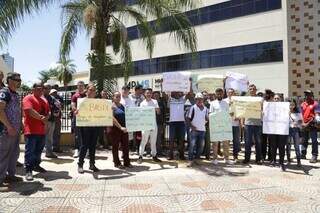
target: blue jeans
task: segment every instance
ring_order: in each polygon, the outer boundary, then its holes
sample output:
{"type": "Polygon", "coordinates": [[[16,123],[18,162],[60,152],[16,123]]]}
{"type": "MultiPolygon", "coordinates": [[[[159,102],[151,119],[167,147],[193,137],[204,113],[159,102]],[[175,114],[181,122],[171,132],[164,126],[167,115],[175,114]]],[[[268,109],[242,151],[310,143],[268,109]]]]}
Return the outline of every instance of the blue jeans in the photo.
{"type": "Polygon", "coordinates": [[[318,155],[318,148],[317,133],[317,129],[315,128],[310,128],[312,129],[304,130],[303,133],[303,139],[304,137],[303,147],[306,149],[301,151],[302,153],[302,155],[306,155],[307,151],[308,144],[309,138],[311,138],[312,144],[312,155],[313,157],[317,157],[318,155]]]}
{"type": "Polygon", "coordinates": [[[45,144],[45,135],[25,135],[25,168],[27,172],[31,172],[34,168],[40,165],[41,161],[41,154],[44,148],[45,144]]]}
{"type": "Polygon", "coordinates": [[[240,127],[238,126],[234,126],[232,127],[233,137],[233,156],[236,157],[237,157],[239,152],[241,151],[240,146],[240,127]]]}
{"type": "Polygon", "coordinates": [[[251,149],[253,142],[253,138],[255,143],[256,161],[261,161],[262,156],[261,149],[261,142],[262,130],[262,126],[250,125],[246,125],[245,128],[245,161],[250,161],[251,153],[251,149]]]}
{"type": "Polygon", "coordinates": [[[196,147],[196,159],[199,159],[201,154],[202,154],[204,145],[205,137],[205,131],[192,131],[194,130],[190,131],[190,139],[188,155],[189,156],[189,160],[193,160],[194,158],[194,150],[196,147]]]}
{"type": "Polygon", "coordinates": [[[291,141],[293,141],[294,146],[297,160],[300,160],[301,158],[300,149],[299,144],[300,146],[300,129],[298,128],[289,128],[289,134],[288,141],[286,149],[287,155],[288,160],[290,160],[291,146],[291,141]]]}

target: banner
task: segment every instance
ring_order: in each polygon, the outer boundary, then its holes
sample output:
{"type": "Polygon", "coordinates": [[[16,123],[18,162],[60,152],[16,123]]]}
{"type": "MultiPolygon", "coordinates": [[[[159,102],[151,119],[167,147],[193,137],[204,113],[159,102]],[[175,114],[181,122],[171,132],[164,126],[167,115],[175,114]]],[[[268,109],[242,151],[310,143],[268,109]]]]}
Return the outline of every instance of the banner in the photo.
{"type": "Polygon", "coordinates": [[[197,87],[199,92],[207,91],[209,93],[215,93],[215,90],[218,88],[222,88],[223,90],[223,76],[221,75],[213,75],[207,74],[209,75],[199,75],[198,78],[197,83],[197,87]]]}
{"type": "Polygon", "coordinates": [[[125,113],[126,127],[128,131],[128,132],[143,131],[150,130],[154,130],[156,127],[156,119],[155,108],[153,107],[130,107],[126,109],[125,113]]]}
{"type": "Polygon", "coordinates": [[[232,119],[229,113],[225,111],[217,111],[219,112],[211,113],[209,116],[209,122],[210,136],[210,140],[211,142],[215,142],[231,140],[233,139],[232,128],[232,119]]]}
{"type": "Polygon", "coordinates": [[[232,96],[234,97],[231,97],[231,110],[234,114],[234,117],[239,118],[246,118],[246,119],[250,118],[257,119],[261,119],[261,108],[263,99],[260,97],[237,96],[232,96]]]}
{"type": "Polygon", "coordinates": [[[266,134],[287,135],[289,135],[289,115],[290,111],[289,106],[289,102],[264,102],[263,107],[263,133],[266,134]]]}
{"type": "Polygon", "coordinates": [[[76,125],[79,127],[84,127],[113,126],[113,120],[112,101],[110,100],[102,99],[80,98],[79,98],[77,102],[78,109],[78,113],[76,116],[76,125]]]}
{"type": "Polygon", "coordinates": [[[184,92],[186,93],[190,91],[190,83],[189,79],[190,77],[190,73],[174,72],[169,72],[167,73],[163,73],[163,77],[162,90],[165,92],[184,92]]]}
{"type": "Polygon", "coordinates": [[[227,71],[226,76],[225,89],[227,90],[230,88],[234,89],[234,90],[242,92],[246,92],[248,89],[248,78],[246,75],[238,73],[228,72],[227,71]]]}

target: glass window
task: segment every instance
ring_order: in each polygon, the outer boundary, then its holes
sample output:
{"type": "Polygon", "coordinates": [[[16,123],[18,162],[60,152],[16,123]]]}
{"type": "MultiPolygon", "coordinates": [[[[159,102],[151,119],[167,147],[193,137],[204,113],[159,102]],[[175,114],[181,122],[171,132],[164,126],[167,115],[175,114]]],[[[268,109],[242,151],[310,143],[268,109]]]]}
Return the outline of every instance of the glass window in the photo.
{"type": "Polygon", "coordinates": [[[256,13],[260,12],[267,11],[267,0],[256,0],[255,3],[256,9],[255,11],[256,13]]]}
{"type": "Polygon", "coordinates": [[[268,9],[270,10],[277,9],[281,8],[281,0],[268,0],[268,9]]]}

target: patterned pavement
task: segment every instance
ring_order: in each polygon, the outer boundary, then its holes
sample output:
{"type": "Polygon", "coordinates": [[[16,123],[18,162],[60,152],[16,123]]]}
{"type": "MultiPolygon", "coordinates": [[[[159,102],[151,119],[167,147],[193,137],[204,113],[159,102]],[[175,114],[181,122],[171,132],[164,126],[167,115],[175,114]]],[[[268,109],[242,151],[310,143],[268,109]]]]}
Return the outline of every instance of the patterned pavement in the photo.
{"type": "MultiPolygon", "coordinates": [[[[186,161],[165,161],[160,164],[156,164],[146,158],[140,166],[133,160],[134,169],[120,170],[113,167],[111,153],[110,151],[97,151],[97,167],[103,171],[94,174],[88,170],[82,175],[77,174],[77,165],[75,160],[71,157],[71,153],[64,153],[54,160],[44,158],[42,165],[49,172],[42,174],[35,173],[35,180],[31,182],[24,182],[12,186],[10,192],[0,194],[0,212],[36,212],[47,213],[114,212],[129,213],[134,212],[149,213],[172,212],[288,212],[320,212],[320,163],[311,165],[303,159],[303,169],[296,167],[294,162],[286,172],[281,172],[279,167],[270,167],[266,164],[260,166],[253,164],[247,167],[240,164],[226,165],[221,162],[219,166],[214,166],[208,161],[204,160],[192,168],[186,168],[186,161]]],[[[86,160],[85,169],[88,168],[88,160],[86,160]]],[[[23,152],[20,158],[21,163],[23,160],[23,152]]],[[[23,175],[21,168],[18,174],[23,175]]],[[[134,160],[138,156],[131,156],[134,160]]]]}

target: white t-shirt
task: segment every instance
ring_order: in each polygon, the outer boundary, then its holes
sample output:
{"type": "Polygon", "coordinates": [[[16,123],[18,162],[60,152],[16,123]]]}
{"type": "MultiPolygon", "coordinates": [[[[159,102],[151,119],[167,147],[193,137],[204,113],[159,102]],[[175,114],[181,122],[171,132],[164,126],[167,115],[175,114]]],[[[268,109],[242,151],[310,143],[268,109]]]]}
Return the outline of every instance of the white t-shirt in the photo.
{"type": "Polygon", "coordinates": [[[132,100],[133,99],[131,99],[128,97],[122,97],[121,95],[121,98],[120,103],[125,107],[134,107],[135,106],[132,100]]]}
{"type": "Polygon", "coordinates": [[[201,110],[196,104],[192,106],[189,111],[187,117],[191,119],[193,113],[193,118],[191,122],[191,124],[195,127],[197,131],[206,131],[205,125],[206,123],[206,117],[208,117],[208,111],[207,107],[203,106],[205,107],[201,110]]]}
{"type": "Polygon", "coordinates": [[[142,101],[145,99],[143,95],[137,96],[134,94],[129,94],[129,98],[130,98],[134,106],[139,107],[142,101]]]}
{"type": "Polygon", "coordinates": [[[153,99],[152,99],[149,101],[147,101],[146,99],[142,101],[140,105],[140,107],[150,107],[159,108],[159,106],[157,100],[153,99]]]}
{"type": "Polygon", "coordinates": [[[210,113],[214,112],[221,111],[229,112],[229,104],[224,100],[218,101],[220,100],[215,100],[211,102],[210,103],[210,113]]]}
{"type": "Polygon", "coordinates": [[[302,126],[302,124],[303,118],[301,113],[290,113],[290,118],[289,116],[290,123],[290,127],[293,128],[301,128],[302,126]]]}
{"type": "Polygon", "coordinates": [[[169,102],[170,111],[170,115],[169,122],[183,122],[185,121],[184,112],[185,99],[186,98],[182,97],[178,99],[177,99],[170,97],[169,102]]]}
{"type": "MultiPolygon", "coordinates": [[[[237,119],[232,119],[232,126],[240,126],[240,121],[237,119]]],[[[224,99],[223,100],[227,102],[229,106],[229,110],[230,108],[230,99],[228,98],[224,99]]]]}

